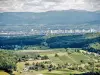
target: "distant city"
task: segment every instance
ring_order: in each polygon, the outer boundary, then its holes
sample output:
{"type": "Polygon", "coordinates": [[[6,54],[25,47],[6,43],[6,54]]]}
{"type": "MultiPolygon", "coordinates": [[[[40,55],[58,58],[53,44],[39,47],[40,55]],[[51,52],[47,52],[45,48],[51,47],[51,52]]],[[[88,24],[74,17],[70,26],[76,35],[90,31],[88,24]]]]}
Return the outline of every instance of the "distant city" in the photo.
{"type": "Polygon", "coordinates": [[[34,35],[43,35],[56,34],[78,34],[91,33],[100,32],[96,30],[91,28],[92,29],[68,29],[64,30],[63,28],[63,30],[59,29],[55,29],[51,30],[53,29],[43,30],[39,30],[31,29],[29,32],[25,31],[27,32],[23,31],[0,31],[0,35],[5,35],[3,36],[8,35],[21,35],[25,36],[34,35]]]}

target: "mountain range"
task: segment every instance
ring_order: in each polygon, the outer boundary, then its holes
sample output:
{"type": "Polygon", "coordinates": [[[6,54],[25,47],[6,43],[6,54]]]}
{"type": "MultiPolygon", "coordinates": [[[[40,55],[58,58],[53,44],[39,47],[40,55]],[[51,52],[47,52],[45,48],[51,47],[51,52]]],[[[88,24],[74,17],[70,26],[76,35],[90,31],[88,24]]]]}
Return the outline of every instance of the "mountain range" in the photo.
{"type": "Polygon", "coordinates": [[[20,25],[25,25],[29,26],[30,25],[35,26],[33,25],[38,25],[38,26],[42,24],[43,25],[48,25],[46,26],[55,25],[62,25],[60,26],[66,25],[66,26],[71,24],[72,25],[84,25],[84,24],[91,27],[91,25],[95,25],[93,27],[99,28],[98,27],[100,23],[100,13],[98,12],[93,12],[81,10],[66,10],[64,11],[54,11],[42,12],[38,13],[30,12],[6,12],[0,13],[0,26],[7,26],[11,25],[15,26],[18,25],[22,26],[20,25]]]}

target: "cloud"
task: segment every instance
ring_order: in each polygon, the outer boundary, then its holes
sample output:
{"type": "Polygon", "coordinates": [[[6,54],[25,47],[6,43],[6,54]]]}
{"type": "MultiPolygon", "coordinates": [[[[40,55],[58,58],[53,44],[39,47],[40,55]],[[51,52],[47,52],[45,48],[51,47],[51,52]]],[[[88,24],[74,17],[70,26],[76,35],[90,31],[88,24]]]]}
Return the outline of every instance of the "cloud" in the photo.
{"type": "Polygon", "coordinates": [[[100,0],[87,0],[87,3],[95,10],[100,10],[100,0]]]}
{"type": "Polygon", "coordinates": [[[0,0],[0,11],[3,12],[42,12],[56,10],[66,10],[73,9],[82,10],[95,11],[100,10],[100,0],[0,0]]]}

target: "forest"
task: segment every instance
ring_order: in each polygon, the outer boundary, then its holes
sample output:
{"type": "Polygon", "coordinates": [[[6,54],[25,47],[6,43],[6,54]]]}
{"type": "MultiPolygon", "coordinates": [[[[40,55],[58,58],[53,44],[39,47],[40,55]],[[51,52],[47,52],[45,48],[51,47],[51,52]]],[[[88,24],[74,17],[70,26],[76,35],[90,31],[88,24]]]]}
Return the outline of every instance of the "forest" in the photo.
{"type": "Polygon", "coordinates": [[[72,35],[74,34],[62,35],[46,35],[48,36],[42,35],[27,36],[23,36],[15,37],[17,36],[11,37],[13,36],[7,37],[0,37],[0,48],[3,49],[13,50],[28,49],[33,49],[34,51],[34,48],[41,49],[60,48],[80,48],[90,50],[88,51],[100,52],[99,48],[100,46],[100,33],[90,33],[86,34],[76,34],[72,35]]]}

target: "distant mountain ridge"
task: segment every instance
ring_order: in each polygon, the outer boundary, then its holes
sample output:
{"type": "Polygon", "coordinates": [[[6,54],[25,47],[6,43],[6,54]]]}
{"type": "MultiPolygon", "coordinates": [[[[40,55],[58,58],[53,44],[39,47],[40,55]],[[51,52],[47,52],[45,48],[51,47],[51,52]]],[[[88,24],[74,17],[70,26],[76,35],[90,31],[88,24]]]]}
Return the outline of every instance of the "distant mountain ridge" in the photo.
{"type": "Polygon", "coordinates": [[[93,21],[93,24],[98,23],[100,24],[100,13],[94,12],[85,11],[81,10],[83,11],[77,10],[68,10],[64,11],[55,11],[43,12],[39,13],[27,12],[8,12],[0,13],[0,25],[7,25],[11,24],[14,25],[21,24],[19,25],[30,24],[28,25],[33,24],[38,24],[36,25],[40,24],[44,24],[48,25],[53,24],[53,25],[58,24],[63,24],[61,25],[66,24],[79,24],[90,23],[90,25],[93,21]]]}

